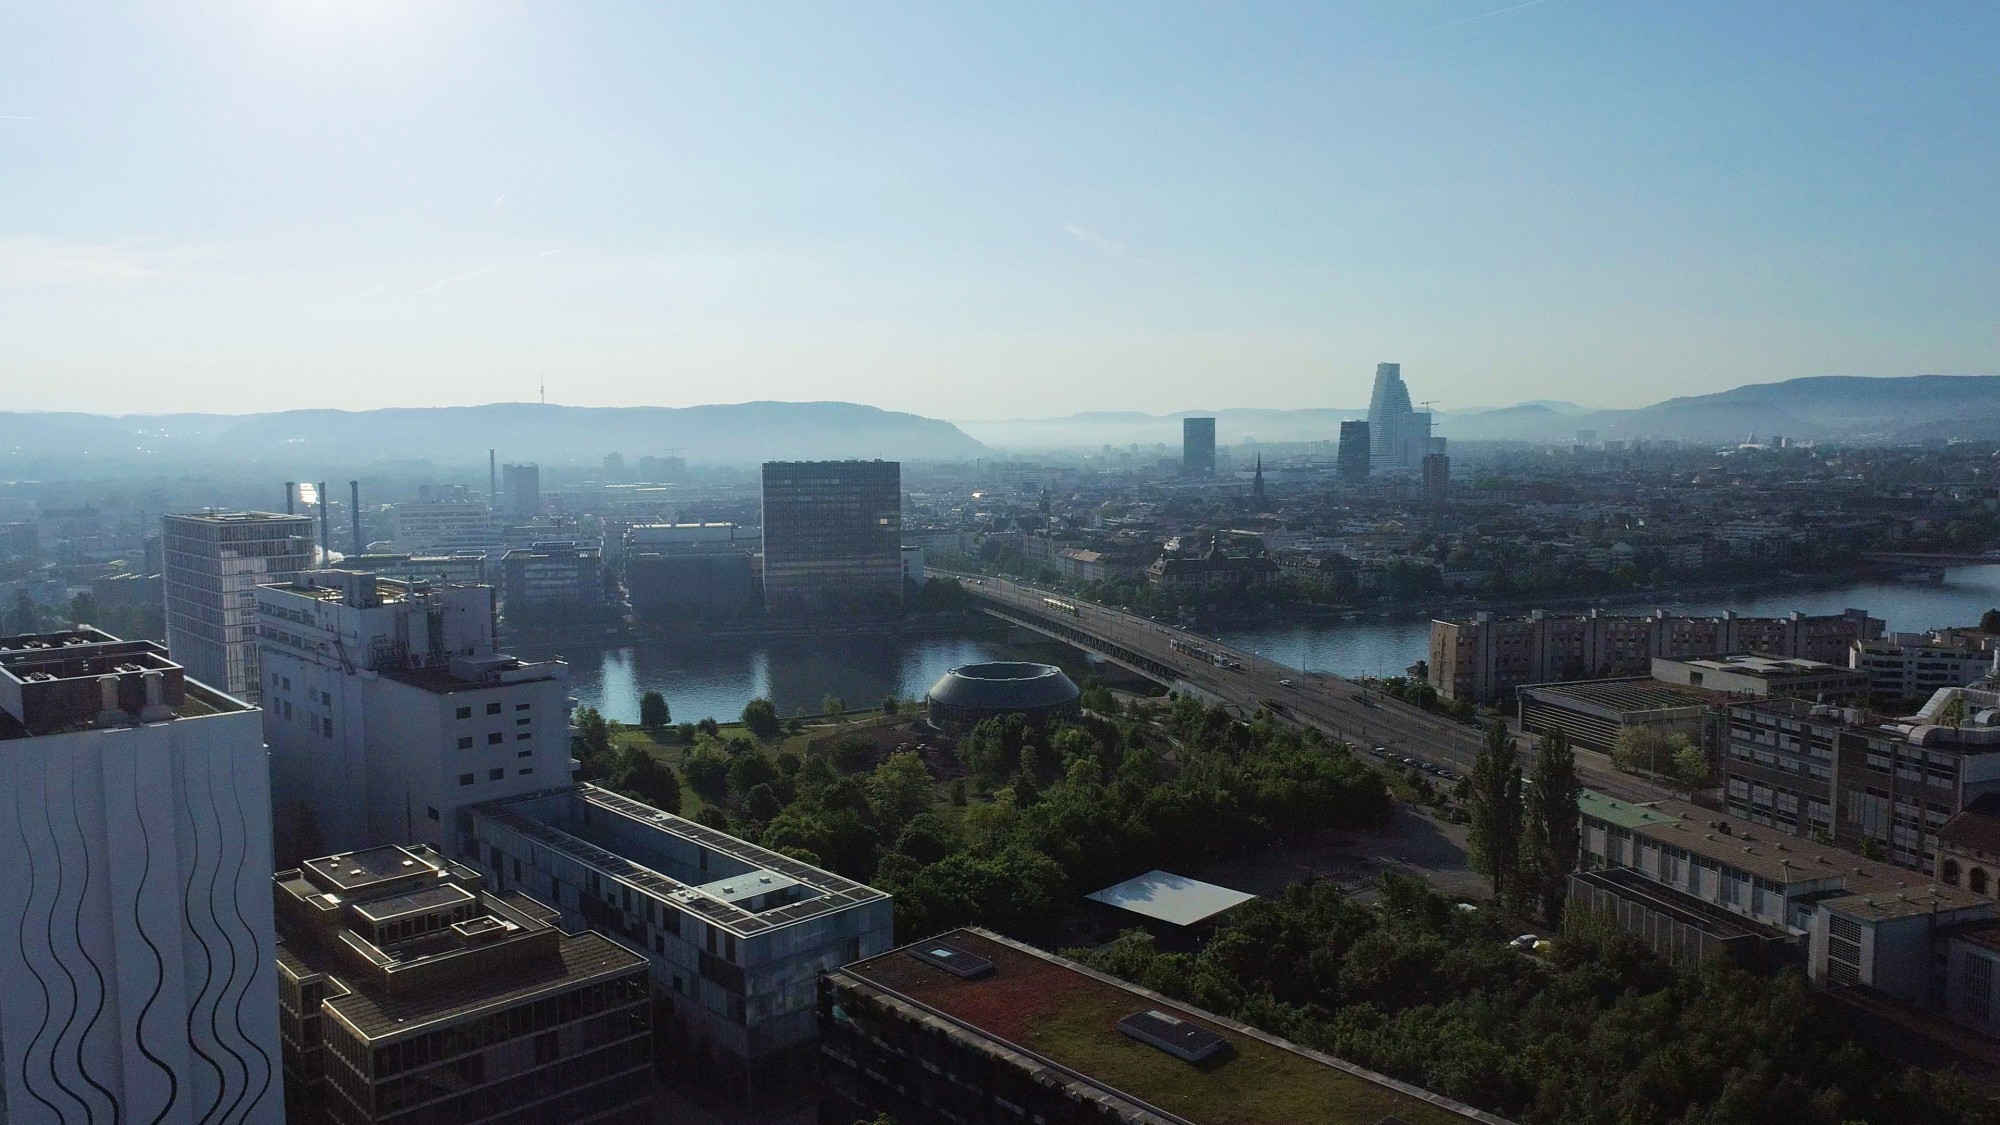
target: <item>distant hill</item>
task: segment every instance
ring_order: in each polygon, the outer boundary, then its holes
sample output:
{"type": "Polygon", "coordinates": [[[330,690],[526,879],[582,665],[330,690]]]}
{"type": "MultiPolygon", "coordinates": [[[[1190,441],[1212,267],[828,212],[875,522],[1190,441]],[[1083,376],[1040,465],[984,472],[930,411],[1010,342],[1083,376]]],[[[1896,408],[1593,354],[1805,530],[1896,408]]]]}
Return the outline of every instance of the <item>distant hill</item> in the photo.
{"type": "Polygon", "coordinates": [[[236,416],[196,414],[110,416],[62,413],[0,413],[0,459],[15,461],[143,458],[168,463],[231,460],[337,458],[343,463],[421,459],[439,463],[484,462],[490,447],[505,461],[596,462],[609,452],[622,452],[629,458],[673,452],[696,464],[750,464],[773,459],[874,458],[908,460],[949,460],[983,456],[985,448],[949,422],[843,402],[753,402],[680,408],[648,407],[593,408],[520,403],[438,408],[397,408],[361,411],[301,410],[236,416]]]}
{"type": "Polygon", "coordinates": [[[1070,449],[1164,443],[1178,449],[1182,433],[1182,419],[1189,417],[1216,417],[1218,442],[1229,446],[1251,438],[1263,443],[1331,440],[1337,438],[1340,421],[1366,417],[1366,408],[1318,409],[1287,410],[1239,408],[1210,411],[1194,410],[1158,415],[1135,412],[1089,412],[1050,418],[957,422],[960,428],[987,445],[1014,450],[1070,449]]]}

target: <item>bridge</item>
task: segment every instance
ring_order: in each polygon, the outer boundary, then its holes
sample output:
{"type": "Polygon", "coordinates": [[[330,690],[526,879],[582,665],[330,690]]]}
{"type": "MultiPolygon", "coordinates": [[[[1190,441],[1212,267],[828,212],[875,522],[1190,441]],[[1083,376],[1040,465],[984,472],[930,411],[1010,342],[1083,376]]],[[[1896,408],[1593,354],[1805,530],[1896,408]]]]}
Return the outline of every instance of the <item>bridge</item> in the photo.
{"type": "Polygon", "coordinates": [[[1883,562],[1933,566],[2000,565],[2000,550],[1980,551],[1920,553],[1916,552],[1868,552],[1862,556],[1870,560],[1883,562]]]}
{"type": "MultiPolygon", "coordinates": [[[[1228,705],[1247,715],[1263,708],[1284,720],[1362,747],[1376,747],[1468,774],[1485,741],[1481,731],[1332,674],[1295,669],[1180,628],[1069,595],[994,577],[951,574],[984,612],[1011,624],[1068,643],[1175,690],[1228,705]]],[[[1612,767],[1604,756],[1578,750],[1578,768],[1588,786],[1629,800],[1654,800],[1671,794],[1612,767]]],[[[1524,763],[1532,761],[1532,748],[1522,741],[1524,763]]]]}

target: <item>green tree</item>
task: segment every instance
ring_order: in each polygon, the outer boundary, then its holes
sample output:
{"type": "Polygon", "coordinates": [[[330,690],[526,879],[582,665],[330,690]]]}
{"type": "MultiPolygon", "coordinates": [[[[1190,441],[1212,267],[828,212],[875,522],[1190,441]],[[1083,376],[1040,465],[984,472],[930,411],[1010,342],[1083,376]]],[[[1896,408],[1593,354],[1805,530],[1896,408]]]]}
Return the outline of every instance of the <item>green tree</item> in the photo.
{"type": "Polygon", "coordinates": [[[763,698],[754,698],[746,704],[741,714],[741,719],[745,727],[758,737],[766,739],[776,737],[781,731],[781,724],[774,705],[770,700],[763,698]]]}
{"type": "Polygon", "coordinates": [[[672,769],[639,747],[627,745],[617,756],[619,761],[611,780],[614,787],[666,812],[679,813],[682,797],[679,782],[672,769]]]}
{"type": "Polygon", "coordinates": [[[1544,734],[1539,741],[1532,785],[1524,796],[1526,819],[1524,828],[1523,867],[1542,918],[1557,925],[1566,899],[1568,875],[1576,869],[1580,850],[1580,819],[1578,803],[1582,791],[1575,766],[1574,754],[1563,731],[1557,730],[1544,734]]]}
{"type": "Polygon", "coordinates": [[[2000,608],[1993,608],[1984,612],[1980,618],[1979,627],[1982,632],[1989,634],[2000,634],[2000,608]]]}
{"type": "Polygon", "coordinates": [[[929,807],[932,795],[932,780],[921,758],[914,751],[899,751],[890,755],[868,778],[867,786],[870,805],[878,821],[886,826],[901,826],[929,807]]]}
{"type": "Polygon", "coordinates": [[[1670,772],[1675,748],[1672,736],[1656,727],[1637,725],[1622,728],[1614,741],[1611,756],[1614,764],[1625,771],[1665,775],[1670,772]]]}
{"type": "Polygon", "coordinates": [[[576,731],[572,745],[580,762],[587,763],[609,751],[611,742],[609,725],[597,709],[587,706],[577,708],[573,721],[576,731]]]}
{"type": "Polygon", "coordinates": [[[829,694],[822,698],[822,713],[838,723],[844,714],[845,707],[844,700],[837,695],[829,694]]]}
{"type": "Polygon", "coordinates": [[[892,695],[884,698],[881,709],[884,715],[890,717],[898,716],[901,706],[900,701],[892,695]]]}
{"type": "Polygon", "coordinates": [[[641,696],[640,705],[641,726],[650,733],[658,737],[671,723],[670,707],[661,692],[650,689],[641,696]]]}
{"type": "Polygon", "coordinates": [[[94,596],[87,591],[76,594],[68,603],[67,614],[69,621],[75,624],[104,624],[106,620],[94,596]]]}
{"type": "Polygon", "coordinates": [[[710,801],[721,801],[727,794],[730,762],[710,745],[701,744],[688,751],[682,758],[682,771],[690,787],[710,801]]]}
{"type": "Polygon", "coordinates": [[[1489,878],[1497,898],[1509,899],[1517,890],[1522,824],[1522,776],[1512,735],[1504,720],[1496,717],[1489,725],[1485,745],[1478,756],[1472,772],[1469,848],[1474,868],[1489,878]]]}
{"type": "Polygon", "coordinates": [[[1700,748],[1684,736],[1675,736],[1676,745],[1670,764],[1670,776],[1677,786],[1690,791],[1706,787],[1712,778],[1707,756],[1700,748]]]}
{"type": "Polygon", "coordinates": [[[726,768],[726,777],[729,789],[740,794],[746,794],[755,786],[775,781],[779,775],[776,766],[761,753],[753,750],[734,754],[726,768]]]}

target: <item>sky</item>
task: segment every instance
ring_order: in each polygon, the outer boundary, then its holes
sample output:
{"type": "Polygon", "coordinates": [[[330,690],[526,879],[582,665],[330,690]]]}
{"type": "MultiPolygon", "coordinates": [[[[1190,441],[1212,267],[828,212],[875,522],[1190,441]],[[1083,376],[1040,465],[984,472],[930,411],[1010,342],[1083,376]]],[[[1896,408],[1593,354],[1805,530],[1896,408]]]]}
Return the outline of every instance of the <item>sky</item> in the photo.
{"type": "Polygon", "coordinates": [[[0,5],[0,409],[139,413],[532,401],[671,406],[764,399],[843,399],[956,420],[1049,416],[1077,411],[1364,406],[1376,361],[1399,360],[1415,397],[1454,409],[1546,398],[1617,407],[1804,375],[2000,374],[2000,4],[1386,0],[1380,3],[706,4],[460,0],[173,0],[169,2],[0,5]]]}

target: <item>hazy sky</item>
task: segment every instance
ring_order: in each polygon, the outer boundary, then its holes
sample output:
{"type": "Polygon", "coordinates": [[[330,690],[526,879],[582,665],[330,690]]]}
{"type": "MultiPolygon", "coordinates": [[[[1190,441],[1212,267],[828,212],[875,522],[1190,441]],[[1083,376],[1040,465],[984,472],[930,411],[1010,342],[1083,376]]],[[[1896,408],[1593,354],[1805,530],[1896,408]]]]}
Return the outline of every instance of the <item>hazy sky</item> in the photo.
{"type": "Polygon", "coordinates": [[[680,4],[419,0],[169,0],[149,4],[15,3],[0,9],[0,409],[245,410],[526,400],[622,405],[835,397],[960,419],[1086,410],[1363,405],[1376,360],[1399,359],[1416,396],[1456,407],[1553,397],[1612,406],[1807,374],[2000,373],[2000,4],[1399,0],[1370,4],[680,4]]]}

